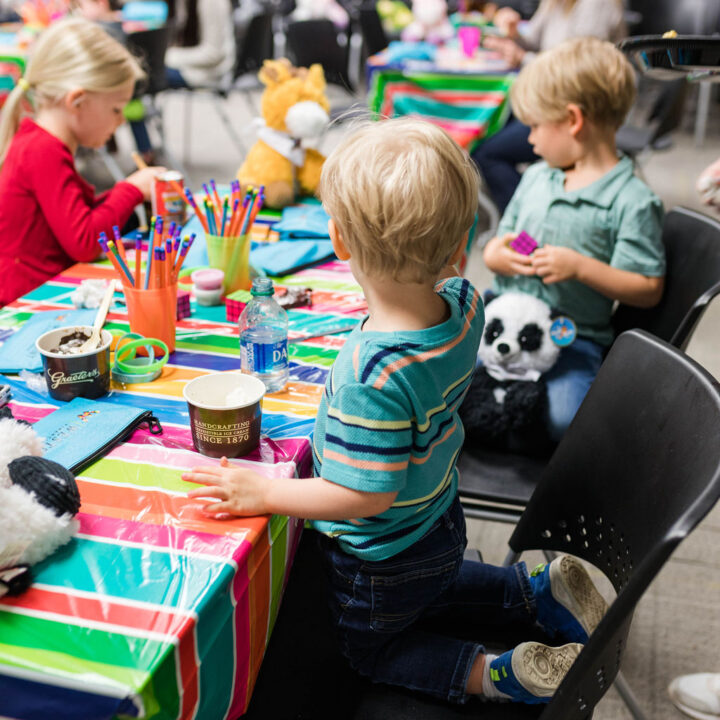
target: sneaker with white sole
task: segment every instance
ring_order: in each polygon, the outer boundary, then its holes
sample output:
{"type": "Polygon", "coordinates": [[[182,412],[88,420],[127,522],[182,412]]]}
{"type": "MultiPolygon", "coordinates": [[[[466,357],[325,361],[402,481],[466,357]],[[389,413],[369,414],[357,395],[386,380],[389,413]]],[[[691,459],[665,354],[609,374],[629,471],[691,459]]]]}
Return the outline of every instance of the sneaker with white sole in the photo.
{"type": "Polygon", "coordinates": [[[540,565],[531,572],[530,579],[531,587],[535,597],[538,623],[552,638],[559,634],[566,641],[585,643],[597,626],[607,610],[607,604],[597,589],[583,565],[576,558],[566,555],[555,559],[549,564],[540,565]]]}
{"type": "Polygon", "coordinates": [[[490,677],[497,689],[509,697],[511,701],[531,704],[548,703],[582,649],[582,644],[572,643],[559,647],[552,647],[536,642],[526,642],[518,645],[515,649],[502,654],[493,660],[490,665],[490,677]]]}
{"type": "Polygon", "coordinates": [[[718,720],[720,716],[720,673],[696,673],[677,677],[669,684],[668,693],[673,704],[682,712],[688,716],[697,720],[718,720]]]}

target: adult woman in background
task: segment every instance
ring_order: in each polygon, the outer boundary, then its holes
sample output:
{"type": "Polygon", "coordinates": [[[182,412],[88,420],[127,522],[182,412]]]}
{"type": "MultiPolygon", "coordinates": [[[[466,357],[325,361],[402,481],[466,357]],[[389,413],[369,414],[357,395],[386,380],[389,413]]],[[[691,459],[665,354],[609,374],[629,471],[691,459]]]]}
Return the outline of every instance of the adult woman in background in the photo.
{"type": "Polygon", "coordinates": [[[232,70],[235,58],[235,43],[233,27],[232,6],[230,0],[178,0],[170,4],[170,12],[178,29],[177,43],[166,52],[165,62],[168,73],[168,83],[171,88],[216,86],[232,70]]]}
{"type": "MultiPolygon", "coordinates": [[[[494,18],[494,22],[506,35],[502,37],[487,37],[483,46],[499,52],[511,67],[518,68],[531,61],[537,53],[551,48],[572,37],[593,36],[614,42],[622,38],[626,33],[621,0],[542,0],[537,10],[520,34],[518,30],[520,15],[511,8],[500,8],[494,18]]],[[[498,133],[481,144],[472,155],[481,172],[492,196],[501,214],[509,202],[520,180],[520,174],[515,166],[524,163],[531,163],[539,160],[528,141],[530,129],[511,116],[505,127],[498,133]]]]}

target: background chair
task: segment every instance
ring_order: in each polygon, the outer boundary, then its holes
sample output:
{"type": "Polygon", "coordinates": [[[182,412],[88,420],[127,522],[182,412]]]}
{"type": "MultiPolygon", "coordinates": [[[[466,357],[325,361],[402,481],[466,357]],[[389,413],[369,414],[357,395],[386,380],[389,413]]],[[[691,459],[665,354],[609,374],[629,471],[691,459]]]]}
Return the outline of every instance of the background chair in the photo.
{"type": "Polygon", "coordinates": [[[286,47],[289,58],[295,65],[306,67],[314,63],[318,63],[322,65],[327,82],[338,85],[350,93],[354,90],[347,73],[348,63],[348,44],[342,46],[338,38],[338,32],[332,22],[324,19],[316,20],[292,21],[288,23],[286,31],[286,47]]]}
{"type": "Polygon", "coordinates": [[[443,720],[472,717],[494,720],[540,717],[544,720],[588,720],[619,670],[635,605],[677,545],[705,516],[720,496],[720,446],[715,439],[720,420],[720,386],[696,363],[666,343],[642,331],[630,331],[617,339],[569,430],[558,447],[509,542],[515,554],[531,549],[561,551],[583,558],[603,571],[618,595],[548,706],[470,702],[464,707],[452,706],[395,688],[369,683],[352,673],[334,645],[323,589],[324,581],[308,532],[304,535],[246,718],[346,718],[353,720],[443,720]],[[283,693],[277,692],[277,677],[283,678],[283,693]]]}
{"type": "Polygon", "coordinates": [[[361,33],[363,40],[365,51],[368,56],[376,54],[387,47],[389,42],[376,8],[375,3],[363,3],[358,10],[358,19],[361,33]]]}

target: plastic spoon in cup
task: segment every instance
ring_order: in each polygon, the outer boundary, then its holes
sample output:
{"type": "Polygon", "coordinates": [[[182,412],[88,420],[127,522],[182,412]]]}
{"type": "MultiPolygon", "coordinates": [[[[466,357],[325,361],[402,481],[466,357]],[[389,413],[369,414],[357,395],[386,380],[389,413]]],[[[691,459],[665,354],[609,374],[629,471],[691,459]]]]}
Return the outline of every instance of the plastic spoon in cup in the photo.
{"type": "Polygon", "coordinates": [[[103,326],[112,301],[115,289],[115,280],[111,280],[109,283],[97,312],[91,334],[88,340],[82,345],[78,351],[79,354],[91,351],[96,348],[100,339],[100,333],[103,326]]]}

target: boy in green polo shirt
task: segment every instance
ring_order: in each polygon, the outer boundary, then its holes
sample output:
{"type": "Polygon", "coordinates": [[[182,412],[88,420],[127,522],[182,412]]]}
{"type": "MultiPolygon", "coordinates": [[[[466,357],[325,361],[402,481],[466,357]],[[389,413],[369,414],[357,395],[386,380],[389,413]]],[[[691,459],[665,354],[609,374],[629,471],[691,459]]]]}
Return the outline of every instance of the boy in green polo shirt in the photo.
{"type": "Polygon", "coordinates": [[[576,38],[544,53],[521,71],[510,93],[514,114],[532,129],[529,140],[543,160],[527,170],[501,220],[497,235],[485,246],[484,259],[489,269],[496,273],[496,292],[519,291],[539,297],[576,321],[578,339],[563,350],[558,361],[546,377],[548,393],[548,430],[554,441],[560,440],[599,369],[605,349],[612,341],[611,315],[614,301],[639,307],[651,307],[659,302],[664,287],[665,259],[661,236],[663,209],[660,199],[634,174],[631,160],[618,157],[614,138],[635,97],[635,81],[632,68],[622,53],[610,43],[593,38],[576,38]],[[536,240],[539,246],[530,256],[517,253],[508,244],[523,230],[536,240]]]}

